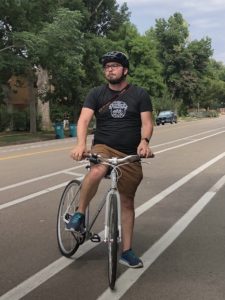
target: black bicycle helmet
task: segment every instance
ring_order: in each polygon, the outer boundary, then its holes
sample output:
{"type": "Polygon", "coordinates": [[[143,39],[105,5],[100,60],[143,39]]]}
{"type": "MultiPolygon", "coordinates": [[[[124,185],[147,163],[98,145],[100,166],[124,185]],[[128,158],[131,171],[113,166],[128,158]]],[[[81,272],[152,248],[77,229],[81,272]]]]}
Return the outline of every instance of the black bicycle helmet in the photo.
{"type": "Polygon", "coordinates": [[[113,51],[105,54],[100,58],[100,62],[104,67],[106,63],[111,62],[116,62],[120,63],[123,67],[128,68],[129,68],[129,61],[126,55],[122,52],[117,51],[113,51]]]}

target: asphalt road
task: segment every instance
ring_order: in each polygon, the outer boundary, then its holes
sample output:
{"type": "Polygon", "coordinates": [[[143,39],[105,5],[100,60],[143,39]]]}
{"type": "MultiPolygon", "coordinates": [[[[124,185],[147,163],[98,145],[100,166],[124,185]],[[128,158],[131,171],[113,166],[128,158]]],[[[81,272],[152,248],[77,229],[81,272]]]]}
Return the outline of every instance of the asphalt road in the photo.
{"type": "MultiPolygon", "coordinates": [[[[119,265],[115,292],[108,290],[107,273],[106,245],[87,242],[81,246],[72,259],[63,258],[58,251],[56,237],[56,217],[60,196],[66,183],[74,178],[80,177],[86,172],[83,163],[73,162],[69,156],[75,138],[0,148],[0,300],[14,300],[18,299],[67,300],[121,299],[126,300],[225,300],[225,144],[225,115],[220,118],[178,123],[156,127],[151,144],[156,155],[154,159],[143,161],[144,177],[136,196],[136,221],[133,246],[136,253],[141,256],[144,262],[144,268],[135,270],[119,265]]],[[[103,231],[103,220],[101,215],[96,227],[96,232],[103,231]]],[[[101,184],[100,193],[108,183],[106,179],[101,184]]]]}

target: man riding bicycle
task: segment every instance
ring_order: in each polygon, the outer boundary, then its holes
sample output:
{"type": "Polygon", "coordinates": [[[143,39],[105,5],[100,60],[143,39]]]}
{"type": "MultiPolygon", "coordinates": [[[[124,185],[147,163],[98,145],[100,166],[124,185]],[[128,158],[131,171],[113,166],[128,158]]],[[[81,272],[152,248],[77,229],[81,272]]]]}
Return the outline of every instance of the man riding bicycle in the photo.
{"type": "MultiPolygon", "coordinates": [[[[143,88],[128,84],[126,79],[129,69],[129,62],[127,57],[124,53],[116,51],[106,53],[100,60],[101,65],[102,64],[105,77],[108,83],[94,88],[90,91],[85,100],[77,125],[77,142],[71,153],[71,157],[75,160],[82,160],[83,153],[87,152],[86,141],[88,126],[93,116],[95,115],[96,121],[96,130],[94,134],[93,145],[91,151],[99,154],[105,157],[124,157],[130,154],[137,154],[143,157],[148,157],[153,154],[149,146],[149,141],[153,133],[152,104],[149,96],[143,88]]],[[[120,262],[129,267],[136,268],[144,266],[141,259],[135,255],[132,249],[132,242],[134,223],[134,199],[136,191],[143,177],[141,163],[137,162],[121,166],[122,175],[119,179],[118,184],[118,189],[121,195],[122,233],[123,247],[120,262]]],[[[89,203],[96,193],[101,180],[106,174],[108,170],[107,166],[100,164],[92,165],[90,172],[88,172],[83,181],[80,196],[80,203],[77,211],[71,218],[67,225],[67,229],[73,231],[81,231],[84,226],[85,218],[85,211],[89,203]]]]}

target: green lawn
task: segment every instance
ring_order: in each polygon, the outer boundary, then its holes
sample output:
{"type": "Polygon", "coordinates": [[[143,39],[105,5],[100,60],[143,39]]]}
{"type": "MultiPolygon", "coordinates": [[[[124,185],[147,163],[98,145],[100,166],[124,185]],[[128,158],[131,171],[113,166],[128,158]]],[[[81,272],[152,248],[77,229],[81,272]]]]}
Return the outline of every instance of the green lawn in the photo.
{"type": "Polygon", "coordinates": [[[10,132],[8,133],[0,133],[0,146],[15,145],[15,144],[26,143],[41,141],[55,139],[55,133],[53,132],[49,132],[43,133],[45,132],[39,132],[35,134],[33,134],[26,132],[10,132]]]}

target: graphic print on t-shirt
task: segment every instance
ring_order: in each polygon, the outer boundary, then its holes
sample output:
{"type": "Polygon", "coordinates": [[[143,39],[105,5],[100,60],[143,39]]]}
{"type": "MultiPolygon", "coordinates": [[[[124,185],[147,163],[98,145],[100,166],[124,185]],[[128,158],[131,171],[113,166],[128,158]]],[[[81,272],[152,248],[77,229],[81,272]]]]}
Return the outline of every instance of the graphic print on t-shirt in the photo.
{"type": "Polygon", "coordinates": [[[111,103],[109,107],[111,114],[112,117],[115,118],[123,118],[125,115],[128,107],[126,103],[122,101],[113,101],[113,103],[111,103]]]}

